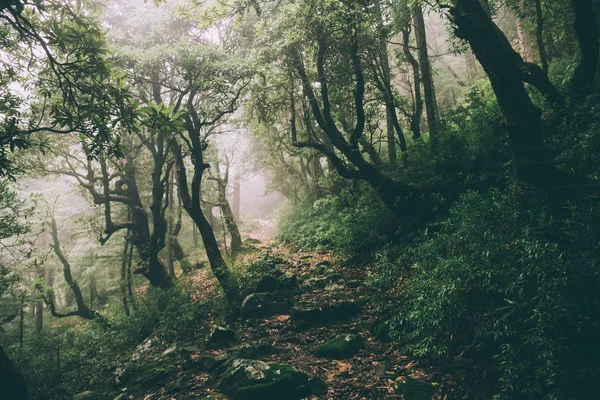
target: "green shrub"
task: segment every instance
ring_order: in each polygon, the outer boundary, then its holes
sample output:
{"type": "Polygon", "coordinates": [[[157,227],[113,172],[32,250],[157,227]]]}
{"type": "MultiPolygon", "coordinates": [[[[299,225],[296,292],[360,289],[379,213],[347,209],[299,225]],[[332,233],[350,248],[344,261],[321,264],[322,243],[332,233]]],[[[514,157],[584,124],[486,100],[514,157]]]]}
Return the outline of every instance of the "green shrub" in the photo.
{"type": "Polygon", "coordinates": [[[338,183],[340,187],[338,195],[328,197],[317,201],[313,204],[305,204],[295,207],[280,219],[279,236],[280,241],[293,243],[299,246],[318,249],[327,248],[333,248],[349,253],[358,253],[370,251],[395,233],[399,226],[398,220],[382,203],[372,189],[363,183],[346,183],[338,183]]]}
{"type": "Polygon", "coordinates": [[[554,221],[540,201],[523,198],[517,191],[492,190],[489,194],[465,193],[451,210],[449,217],[428,230],[393,263],[388,260],[381,264],[381,275],[390,277],[409,271],[410,280],[401,284],[405,297],[392,322],[392,327],[404,347],[418,357],[453,356],[463,352],[485,370],[496,371],[499,387],[498,398],[513,399],[563,398],[559,394],[569,393],[576,397],[586,390],[585,379],[600,372],[598,361],[600,347],[595,339],[600,332],[597,316],[600,310],[600,278],[597,267],[597,245],[600,233],[591,226],[598,226],[599,209],[596,204],[586,209],[571,208],[563,221],[554,221]]]}

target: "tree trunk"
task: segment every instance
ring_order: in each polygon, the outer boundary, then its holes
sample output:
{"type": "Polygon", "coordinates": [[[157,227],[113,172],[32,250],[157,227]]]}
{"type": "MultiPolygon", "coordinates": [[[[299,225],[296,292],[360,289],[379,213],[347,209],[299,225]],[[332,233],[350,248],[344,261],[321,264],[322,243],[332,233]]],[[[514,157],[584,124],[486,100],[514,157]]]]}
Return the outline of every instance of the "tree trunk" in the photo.
{"type": "Polygon", "coordinates": [[[424,91],[428,127],[431,142],[434,146],[439,139],[440,129],[439,124],[440,120],[433,79],[430,60],[429,61],[425,25],[422,6],[419,4],[414,7],[414,21],[416,41],[419,57],[419,62],[421,69],[424,91]]]}
{"type": "Polygon", "coordinates": [[[29,398],[25,384],[24,377],[15,367],[6,354],[1,345],[0,347],[0,392],[4,398],[12,400],[28,400],[29,398]]]}
{"type": "Polygon", "coordinates": [[[238,254],[241,249],[242,245],[242,241],[240,232],[238,226],[236,222],[231,208],[227,199],[225,197],[225,201],[221,203],[221,209],[224,220],[225,225],[228,232],[231,238],[231,253],[233,259],[238,254]]]}
{"type": "MultiPolygon", "coordinates": [[[[40,334],[43,328],[43,316],[44,304],[42,299],[39,293],[36,293],[35,310],[35,333],[40,334]]],[[[38,279],[43,279],[45,276],[45,270],[42,266],[38,266],[36,273],[38,279]]]]}
{"type": "Polygon", "coordinates": [[[128,277],[128,270],[127,266],[128,264],[129,242],[128,234],[124,242],[124,247],[122,252],[121,263],[121,280],[120,284],[121,288],[121,294],[124,311],[127,316],[130,316],[130,310],[128,302],[128,289],[127,291],[128,283],[127,285],[128,277]]]}
{"type": "Polygon", "coordinates": [[[235,219],[239,221],[241,216],[240,213],[241,188],[240,173],[236,170],[235,172],[233,184],[233,190],[232,209],[233,215],[235,219]]]}
{"type": "Polygon", "coordinates": [[[542,66],[543,71],[547,74],[549,66],[548,63],[548,56],[545,48],[543,36],[544,28],[544,24],[543,13],[541,4],[541,0],[535,0],[536,16],[536,37],[540,59],[542,66]]]}
{"type": "Polygon", "coordinates": [[[560,209],[568,193],[580,188],[587,183],[579,178],[568,175],[557,169],[548,150],[544,145],[541,112],[531,101],[522,81],[522,72],[519,64],[520,56],[513,49],[503,33],[493,22],[483,9],[479,0],[454,0],[451,12],[456,28],[456,35],[468,41],[474,53],[482,65],[489,78],[504,116],[509,137],[514,156],[517,175],[522,181],[547,192],[556,207],[560,209]]]}
{"type": "Polygon", "coordinates": [[[598,26],[595,12],[591,0],[571,0],[571,2],[575,17],[574,25],[579,45],[581,55],[581,59],[576,69],[571,86],[572,98],[575,104],[581,99],[591,94],[598,63],[600,51],[599,46],[599,39],[598,26]]]}
{"type": "MultiPolygon", "coordinates": [[[[240,292],[238,286],[233,277],[221,253],[212,227],[205,216],[201,207],[201,196],[202,178],[204,171],[210,166],[203,162],[202,146],[198,143],[195,148],[191,148],[194,168],[192,179],[191,190],[188,186],[187,173],[180,145],[173,139],[170,144],[171,149],[175,157],[177,169],[178,185],[181,195],[183,206],[194,222],[198,229],[202,238],[211,269],[213,273],[223,289],[225,296],[232,310],[237,310],[241,303],[240,292]]],[[[193,133],[190,135],[195,140],[200,136],[193,133]]]]}
{"type": "Polygon", "coordinates": [[[70,263],[63,254],[58,236],[58,230],[56,221],[52,215],[50,222],[50,232],[52,236],[53,242],[51,246],[55,254],[63,266],[63,273],[65,281],[69,286],[75,298],[75,301],[77,305],[77,310],[63,314],[58,313],[55,307],[54,294],[50,293],[48,296],[44,295],[44,300],[50,307],[51,314],[58,318],[63,318],[73,316],[79,316],[85,319],[95,319],[98,315],[95,311],[91,310],[85,303],[83,294],[78,284],[73,278],[70,263]]]}
{"type": "Polygon", "coordinates": [[[403,39],[403,51],[405,56],[411,65],[413,73],[414,87],[414,97],[413,114],[411,118],[411,130],[413,133],[413,139],[417,140],[421,138],[421,119],[423,111],[423,102],[421,92],[421,85],[422,87],[420,68],[418,61],[413,55],[410,49],[409,43],[410,37],[410,32],[408,26],[402,31],[403,39]]]}

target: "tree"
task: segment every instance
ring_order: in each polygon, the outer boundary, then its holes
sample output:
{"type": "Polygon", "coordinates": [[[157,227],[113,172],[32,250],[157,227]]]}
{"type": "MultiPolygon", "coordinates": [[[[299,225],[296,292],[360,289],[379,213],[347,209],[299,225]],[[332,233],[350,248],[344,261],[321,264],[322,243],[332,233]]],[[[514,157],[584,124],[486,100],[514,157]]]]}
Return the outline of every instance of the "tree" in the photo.
{"type": "Polygon", "coordinates": [[[80,288],[78,284],[73,278],[70,264],[63,252],[60,243],[57,224],[53,215],[51,215],[49,224],[53,243],[51,245],[53,252],[60,261],[63,267],[63,274],[66,281],[73,293],[76,301],[77,309],[73,311],[62,313],[57,312],[55,302],[53,290],[49,287],[42,291],[42,295],[45,303],[50,307],[51,314],[55,317],[60,318],[75,316],[90,320],[98,318],[99,314],[87,306],[80,288]]]}
{"type": "Polygon", "coordinates": [[[490,18],[478,0],[454,0],[449,8],[457,36],[468,41],[473,51],[487,73],[503,113],[515,160],[517,175],[522,181],[546,192],[557,210],[575,192],[586,193],[591,187],[585,179],[563,172],[556,167],[543,140],[544,130],[540,111],[532,102],[522,82],[530,82],[550,96],[552,91],[557,91],[540,68],[532,63],[524,63],[522,58],[511,46],[505,36],[490,18]],[[538,78],[532,82],[526,71],[534,71],[538,78]]]}
{"type": "Polygon", "coordinates": [[[422,80],[424,90],[425,106],[427,116],[427,120],[431,142],[435,145],[439,137],[440,131],[440,121],[439,110],[436,98],[431,66],[428,53],[428,47],[425,24],[422,5],[418,3],[414,6],[413,12],[415,35],[422,80]]]}

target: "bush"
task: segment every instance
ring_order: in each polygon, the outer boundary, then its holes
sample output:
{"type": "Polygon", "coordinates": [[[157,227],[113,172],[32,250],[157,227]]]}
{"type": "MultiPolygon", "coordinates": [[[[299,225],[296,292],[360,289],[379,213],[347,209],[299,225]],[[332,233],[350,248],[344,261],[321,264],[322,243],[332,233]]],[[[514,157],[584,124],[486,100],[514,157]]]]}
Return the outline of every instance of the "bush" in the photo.
{"type": "Polygon", "coordinates": [[[190,293],[185,287],[178,287],[168,290],[149,289],[128,318],[115,303],[112,308],[109,326],[94,321],[87,322],[75,317],[57,321],[45,327],[43,334],[27,337],[22,351],[14,346],[8,349],[24,375],[33,398],[64,399],[93,387],[104,387],[110,390],[114,381],[113,373],[116,360],[128,359],[136,346],[152,335],[163,343],[186,342],[198,337],[200,324],[208,312],[214,308],[214,304],[202,304],[192,301],[190,293]]]}
{"type": "Polygon", "coordinates": [[[279,241],[295,243],[300,246],[317,249],[332,248],[348,253],[369,252],[388,238],[394,235],[399,226],[398,220],[382,203],[372,189],[363,183],[354,184],[346,182],[337,184],[341,187],[337,195],[321,199],[312,204],[304,204],[293,208],[280,218],[279,235],[279,241]]]}
{"type": "Polygon", "coordinates": [[[388,260],[381,264],[383,276],[395,276],[408,270],[411,278],[401,286],[405,297],[392,322],[392,327],[404,347],[418,357],[453,356],[463,352],[470,357],[484,370],[496,371],[500,399],[520,399],[561,398],[559,393],[569,393],[578,398],[588,389],[589,378],[600,372],[598,361],[600,347],[595,339],[600,332],[596,315],[600,315],[600,282],[597,267],[597,245],[600,234],[593,226],[597,226],[599,212],[597,203],[586,209],[572,207],[563,221],[554,221],[539,200],[526,199],[515,191],[492,190],[488,195],[471,192],[464,194],[451,211],[449,217],[425,233],[393,263],[388,260]]]}

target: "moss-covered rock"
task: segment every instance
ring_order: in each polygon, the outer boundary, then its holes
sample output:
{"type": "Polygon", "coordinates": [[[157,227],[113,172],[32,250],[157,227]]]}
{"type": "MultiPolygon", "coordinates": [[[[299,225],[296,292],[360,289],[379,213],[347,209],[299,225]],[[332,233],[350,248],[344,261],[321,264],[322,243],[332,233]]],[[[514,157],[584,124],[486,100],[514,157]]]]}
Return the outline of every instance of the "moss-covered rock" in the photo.
{"type": "Polygon", "coordinates": [[[327,386],[325,382],[319,377],[311,377],[308,382],[310,394],[318,396],[327,393],[327,386]]]}
{"type": "Polygon", "coordinates": [[[435,394],[436,390],[432,385],[426,382],[419,381],[409,377],[402,381],[397,382],[395,386],[395,392],[404,396],[404,398],[414,400],[431,400],[435,394]]]}
{"type": "Polygon", "coordinates": [[[386,320],[385,322],[381,322],[375,325],[373,329],[373,334],[378,341],[385,343],[387,343],[391,341],[390,332],[390,326],[389,324],[386,320]]]}
{"type": "Polygon", "coordinates": [[[356,302],[352,300],[344,300],[329,304],[323,307],[323,310],[325,318],[326,319],[334,321],[340,321],[348,319],[353,317],[360,312],[361,306],[356,302]]]}
{"type": "Polygon", "coordinates": [[[279,349],[277,349],[272,345],[268,343],[254,343],[252,344],[248,344],[242,347],[238,350],[236,354],[237,358],[254,360],[262,358],[275,353],[279,349]]]}
{"type": "Polygon", "coordinates": [[[211,331],[206,341],[209,347],[228,347],[234,344],[236,340],[236,335],[234,331],[225,327],[221,326],[214,326],[211,331]]]}
{"type": "Polygon", "coordinates": [[[170,373],[169,370],[164,367],[159,363],[154,362],[144,365],[134,371],[131,378],[131,382],[135,385],[140,386],[152,386],[157,385],[165,381],[168,377],[170,373]]]}
{"type": "Polygon", "coordinates": [[[356,334],[339,334],[329,341],[318,346],[315,353],[316,357],[322,357],[336,359],[350,358],[360,351],[363,347],[363,340],[361,336],[356,334]]]}
{"type": "Polygon", "coordinates": [[[309,394],[308,376],[289,365],[273,363],[268,363],[256,360],[236,359],[224,373],[217,385],[220,391],[235,400],[292,399],[300,399],[309,394]]]}
{"type": "Polygon", "coordinates": [[[293,304],[288,293],[280,292],[275,292],[271,293],[255,293],[246,297],[243,302],[241,308],[241,316],[243,320],[263,318],[279,314],[284,314],[290,311],[293,304]]]}
{"type": "Polygon", "coordinates": [[[202,371],[211,372],[215,370],[221,366],[226,363],[229,358],[225,353],[224,354],[214,356],[206,355],[199,358],[196,362],[198,369],[202,371]]]}
{"type": "Polygon", "coordinates": [[[165,393],[172,394],[180,391],[183,390],[185,384],[185,380],[183,375],[168,384],[165,389],[165,393]]]}
{"type": "Polygon", "coordinates": [[[297,286],[298,280],[296,275],[290,275],[282,273],[275,275],[267,275],[263,277],[257,285],[255,291],[258,293],[271,292],[279,290],[294,290],[297,286]]]}

